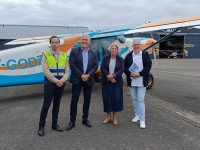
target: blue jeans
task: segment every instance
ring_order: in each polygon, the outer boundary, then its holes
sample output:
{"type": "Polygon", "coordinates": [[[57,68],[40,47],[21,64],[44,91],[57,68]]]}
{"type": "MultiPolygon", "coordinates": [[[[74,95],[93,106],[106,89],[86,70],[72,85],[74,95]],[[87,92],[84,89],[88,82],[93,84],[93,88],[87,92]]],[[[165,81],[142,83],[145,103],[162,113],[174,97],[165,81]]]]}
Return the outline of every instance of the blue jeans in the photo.
{"type": "Polygon", "coordinates": [[[133,108],[134,106],[134,111],[135,115],[139,116],[140,121],[145,121],[145,104],[144,99],[146,91],[146,87],[139,87],[133,86],[129,86],[129,90],[132,98],[133,108]]]}

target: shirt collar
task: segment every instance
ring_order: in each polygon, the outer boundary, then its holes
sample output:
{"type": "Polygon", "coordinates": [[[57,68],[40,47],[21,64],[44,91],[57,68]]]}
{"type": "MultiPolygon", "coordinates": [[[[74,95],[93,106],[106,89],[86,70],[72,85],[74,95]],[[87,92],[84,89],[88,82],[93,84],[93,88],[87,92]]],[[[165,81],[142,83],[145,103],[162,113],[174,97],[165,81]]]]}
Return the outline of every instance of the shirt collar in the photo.
{"type": "MultiPolygon", "coordinates": [[[[138,55],[142,55],[142,50],[137,54],[138,55]]],[[[134,54],[134,50],[132,55],[135,56],[137,55],[134,54]]]]}
{"type": "Polygon", "coordinates": [[[89,46],[87,50],[88,51],[84,51],[81,46],[81,50],[84,52],[88,52],[89,50],[89,46]]]}
{"type": "Polygon", "coordinates": [[[51,49],[52,54],[55,54],[53,55],[58,54],[59,55],[60,54],[60,50],[58,50],[58,53],[56,53],[52,50],[51,49]]]}

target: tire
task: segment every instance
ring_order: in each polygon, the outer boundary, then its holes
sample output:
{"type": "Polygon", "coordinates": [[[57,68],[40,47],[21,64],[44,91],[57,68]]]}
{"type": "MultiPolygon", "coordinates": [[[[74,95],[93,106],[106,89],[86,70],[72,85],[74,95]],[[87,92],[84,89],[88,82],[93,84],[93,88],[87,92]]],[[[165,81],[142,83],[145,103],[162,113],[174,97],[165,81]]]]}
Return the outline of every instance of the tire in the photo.
{"type": "Polygon", "coordinates": [[[152,73],[150,71],[148,82],[147,89],[151,89],[153,85],[154,81],[154,78],[152,73]]]}
{"type": "Polygon", "coordinates": [[[101,77],[101,73],[99,72],[100,73],[96,73],[94,74],[95,82],[100,82],[101,77]]]}

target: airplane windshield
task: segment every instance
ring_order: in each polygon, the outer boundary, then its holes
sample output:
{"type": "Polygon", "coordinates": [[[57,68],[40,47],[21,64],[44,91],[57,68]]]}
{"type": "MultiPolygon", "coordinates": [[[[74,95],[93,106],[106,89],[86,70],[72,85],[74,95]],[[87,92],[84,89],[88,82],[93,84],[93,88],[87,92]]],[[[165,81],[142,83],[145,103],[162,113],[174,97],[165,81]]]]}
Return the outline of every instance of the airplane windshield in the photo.
{"type": "Polygon", "coordinates": [[[92,49],[97,50],[99,49],[99,44],[97,40],[92,40],[90,43],[89,47],[92,49]]]}
{"type": "Polygon", "coordinates": [[[107,54],[111,54],[110,53],[108,50],[109,46],[114,42],[114,37],[110,37],[106,38],[98,39],[91,40],[89,48],[90,47],[92,49],[96,50],[97,52],[99,62],[101,58],[101,57],[107,54]]]}
{"type": "Polygon", "coordinates": [[[98,40],[91,40],[89,47],[92,49],[97,51],[98,58],[98,62],[100,59],[100,55],[98,51],[99,51],[99,44],[98,40]]]}
{"type": "Polygon", "coordinates": [[[110,38],[102,39],[101,41],[103,54],[105,55],[106,54],[110,54],[110,52],[108,50],[109,46],[114,42],[114,38],[112,37],[110,38]]]}

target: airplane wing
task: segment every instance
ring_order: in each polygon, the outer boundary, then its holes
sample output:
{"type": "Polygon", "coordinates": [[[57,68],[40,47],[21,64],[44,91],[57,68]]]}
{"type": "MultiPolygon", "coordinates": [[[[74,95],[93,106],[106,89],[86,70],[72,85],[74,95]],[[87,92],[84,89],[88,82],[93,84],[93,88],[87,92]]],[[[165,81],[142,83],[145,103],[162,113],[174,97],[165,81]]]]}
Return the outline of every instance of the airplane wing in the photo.
{"type": "MultiPolygon", "coordinates": [[[[199,26],[200,24],[200,16],[192,16],[194,17],[190,17],[175,19],[171,20],[163,21],[152,23],[145,24],[140,26],[132,26],[123,28],[113,29],[109,29],[100,31],[92,32],[88,33],[92,39],[105,37],[121,35],[128,34],[133,34],[145,32],[150,32],[165,29],[171,29],[185,27],[190,27],[199,26]]],[[[32,43],[43,42],[49,40],[50,36],[43,36],[39,37],[23,38],[15,40],[14,40],[10,42],[6,43],[6,45],[26,44],[32,43]]],[[[66,37],[73,36],[72,34],[65,34],[61,35],[56,35],[60,38],[66,37]]],[[[79,33],[78,35],[80,35],[79,33]]]]}
{"type": "Polygon", "coordinates": [[[22,38],[11,41],[5,44],[6,45],[11,45],[22,44],[37,43],[44,42],[48,40],[50,40],[48,39],[52,36],[42,36],[40,37],[36,37],[26,38],[22,38]]]}
{"type": "Polygon", "coordinates": [[[189,27],[190,29],[190,27],[199,26],[200,24],[200,16],[194,16],[192,17],[188,17],[176,19],[164,21],[154,22],[156,23],[150,23],[136,27],[124,33],[125,34],[132,34],[146,32],[150,32],[159,30],[168,29],[173,29],[185,27],[189,27]]]}
{"type": "MultiPolygon", "coordinates": [[[[40,43],[44,42],[49,41],[49,40],[52,35],[47,36],[34,37],[26,38],[22,38],[14,40],[11,41],[5,44],[6,45],[10,45],[25,44],[36,43],[40,43]]],[[[61,38],[73,36],[72,34],[64,34],[60,35],[56,35],[60,38],[61,38]]]]}
{"type": "MultiPolygon", "coordinates": [[[[93,39],[105,37],[115,36],[122,35],[127,31],[133,28],[133,26],[129,27],[113,29],[101,30],[102,31],[91,32],[85,33],[89,35],[91,39],[93,39]]],[[[14,40],[11,41],[5,44],[6,45],[10,45],[25,44],[36,43],[40,43],[48,41],[51,36],[51,35],[47,36],[33,37],[26,38],[22,38],[14,40]]],[[[68,34],[63,34],[61,35],[55,35],[58,36],[60,38],[66,38],[71,36],[82,35],[80,34],[74,34],[76,35],[68,34]]]]}
{"type": "Polygon", "coordinates": [[[132,27],[127,27],[114,29],[110,29],[98,31],[97,30],[96,35],[95,33],[92,37],[91,35],[91,38],[99,38],[113,36],[123,35],[124,33],[132,29],[134,26],[130,26],[132,27]]]}
{"type": "Polygon", "coordinates": [[[50,39],[40,40],[32,40],[34,39],[27,41],[11,41],[5,44],[6,45],[12,45],[25,44],[39,43],[40,43],[48,41],[50,39]]]}

